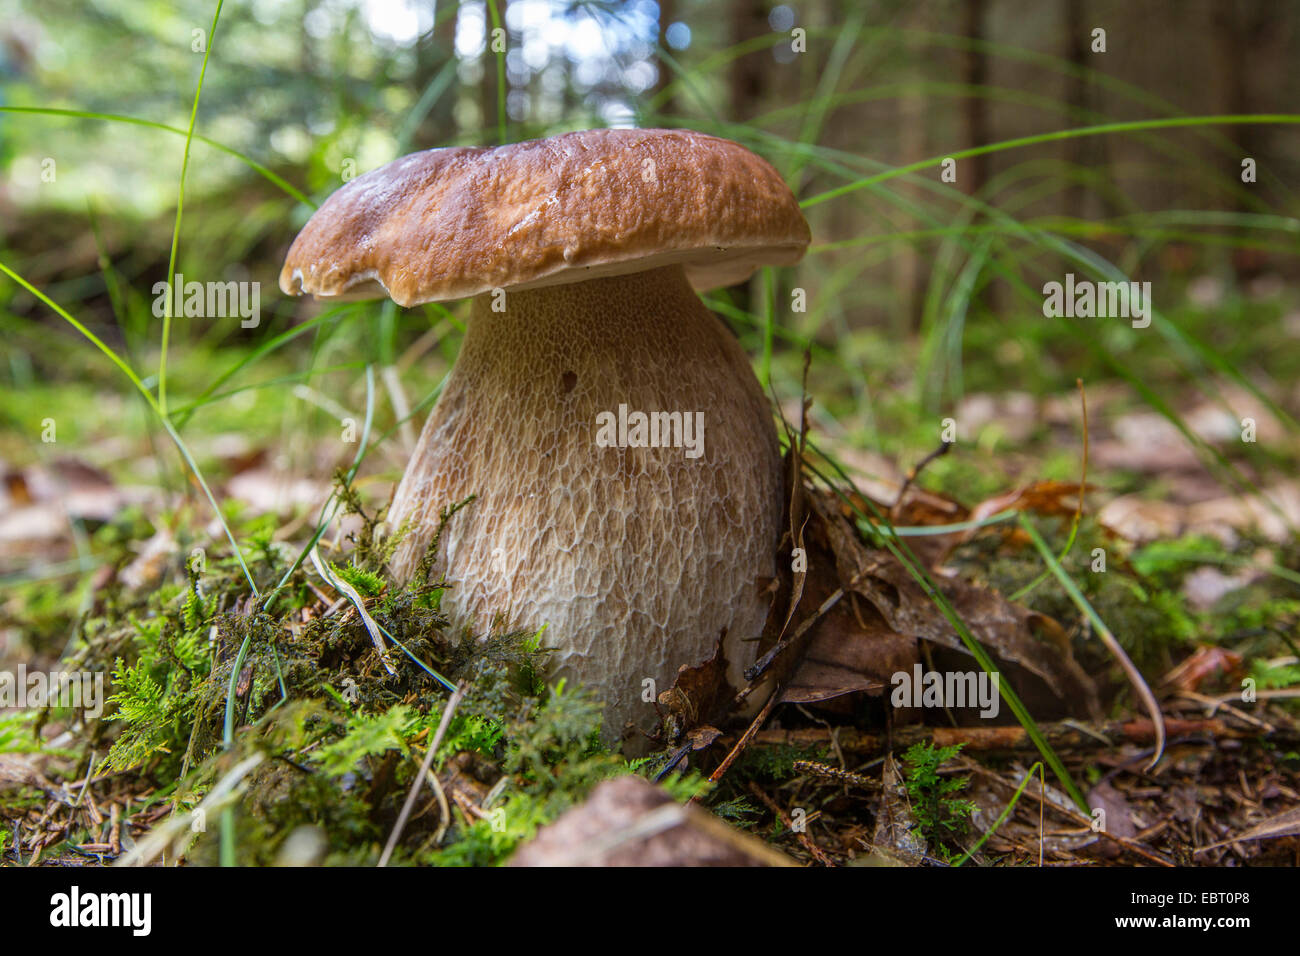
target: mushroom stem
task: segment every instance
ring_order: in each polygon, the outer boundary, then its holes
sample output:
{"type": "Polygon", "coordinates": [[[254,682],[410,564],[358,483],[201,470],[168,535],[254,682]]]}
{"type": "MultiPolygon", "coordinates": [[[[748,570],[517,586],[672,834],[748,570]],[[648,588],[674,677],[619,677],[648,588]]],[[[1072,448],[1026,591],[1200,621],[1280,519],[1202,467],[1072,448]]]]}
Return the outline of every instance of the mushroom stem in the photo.
{"type": "Polygon", "coordinates": [[[450,519],[435,567],[452,583],[441,604],[454,623],[481,635],[493,627],[546,628],[553,677],[567,677],[593,688],[606,707],[606,740],[615,739],[628,718],[646,726],[655,710],[643,697],[651,678],[655,694],[670,687],[679,667],[707,660],[722,635],[733,684],[751,661],[767,614],[761,587],[773,573],[782,504],[779,448],[769,405],[736,338],[698,300],[680,266],[475,298],[465,342],[396,493],[388,524],[410,527],[391,564],[399,580],[410,577],[431,541],[442,509],[473,494],[477,500],[450,519]]]}

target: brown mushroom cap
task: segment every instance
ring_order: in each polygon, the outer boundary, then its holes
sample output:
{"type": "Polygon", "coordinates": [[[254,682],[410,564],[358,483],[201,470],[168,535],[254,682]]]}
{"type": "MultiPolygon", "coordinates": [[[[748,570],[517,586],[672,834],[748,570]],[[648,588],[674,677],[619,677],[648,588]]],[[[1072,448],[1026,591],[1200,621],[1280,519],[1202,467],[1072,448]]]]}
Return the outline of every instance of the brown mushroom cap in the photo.
{"type": "Polygon", "coordinates": [[[735,284],[763,265],[789,265],[799,260],[810,240],[809,228],[785,182],[766,161],[734,142],[685,130],[599,129],[493,148],[444,148],[408,155],[347,183],[320,207],[292,244],[279,280],[285,293],[358,299],[388,296],[402,306],[473,296],[497,288],[533,288],[681,264],[697,291],[735,284]]]}

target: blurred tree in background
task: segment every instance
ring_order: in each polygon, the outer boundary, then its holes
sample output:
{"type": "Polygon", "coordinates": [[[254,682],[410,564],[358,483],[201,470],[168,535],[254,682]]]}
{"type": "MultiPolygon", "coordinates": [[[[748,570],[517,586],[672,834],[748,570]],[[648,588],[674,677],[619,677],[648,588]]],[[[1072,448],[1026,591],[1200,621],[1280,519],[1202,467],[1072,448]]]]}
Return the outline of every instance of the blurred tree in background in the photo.
{"type": "MultiPolygon", "coordinates": [[[[873,354],[918,333],[934,355],[980,341],[953,318],[967,309],[1005,323],[1036,310],[1023,292],[1072,267],[1056,236],[1137,278],[1183,281],[1220,268],[1235,280],[1296,275],[1295,233],[1259,220],[1260,236],[1222,238],[1251,220],[1210,221],[1208,214],[1295,217],[1300,163],[1293,125],[1211,123],[1007,145],[1008,141],[1098,124],[1207,115],[1284,113],[1300,100],[1300,6],[1266,2],[1068,0],[1031,4],[1010,0],[806,0],[683,0],[607,2],[552,0],[248,0],[226,3],[211,37],[214,4],[195,0],[0,0],[0,106],[36,112],[0,112],[0,257],[111,343],[151,356],[159,333],[148,312],[148,289],[165,275],[189,116],[205,55],[209,52],[187,178],[177,271],[200,280],[257,279],[270,320],[254,331],[222,320],[177,325],[177,347],[265,340],[313,308],[280,298],[275,279],[290,239],[317,203],[347,180],[412,150],[452,145],[489,145],[598,125],[684,126],[739,140],[772,161],[806,202],[816,245],[798,275],[815,303],[806,315],[785,315],[774,351],[814,344],[835,353],[856,402],[873,354]],[[941,157],[990,143],[999,149],[961,160],[954,184],[939,181],[941,157]],[[876,183],[870,177],[928,159],[924,169],[876,183]],[[1246,157],[1258,167],[1257,182],[1241,181],[1246,157]]],[[[71,342],[76,335],[25,290],[0,281],[0,323],[15,369],[31,362],[53,374],[44,327],[71,342]]],[[[1066,342],[1058,359],[1020,369],[1005,339],[1038,339],[1034,359],[1051,358],[1047,330],[1003,327],[1002,374],[1024,375],[1026,387],[1073,380],[1074,349],[1066,342]]],[[[362,355],[385,363],[429,328],[433,314],[387,308],[380,336],[357,335],[362,355]]],[[[786,299],[788,276],[759,278],[721,298],[733,323],[786,299]]],[[[961,394],[960,378],[922,363],[920,388],[931,402],[961,394]]],[[[738,331],[750,349],[762,348],[761,330],[740,320],[738,331]]],[[[1105,345],[1120,354],[1134,345],[1111,328],[1105,345]]]]}

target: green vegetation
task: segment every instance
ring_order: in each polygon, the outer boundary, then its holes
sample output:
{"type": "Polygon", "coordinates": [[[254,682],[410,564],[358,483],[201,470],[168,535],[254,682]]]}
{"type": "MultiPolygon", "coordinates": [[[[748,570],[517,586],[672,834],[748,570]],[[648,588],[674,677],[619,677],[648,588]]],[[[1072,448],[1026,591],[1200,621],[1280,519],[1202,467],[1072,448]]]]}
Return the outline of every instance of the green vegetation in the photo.
{"type": "Polygon", "coordinates": [[[961,744],[936,748],[930,743],[912,745],[903,755],[905,786],[910,802],[910,809],[920,832],[932,848],[951,862],[958,857],[953,846],[970,831],[970,815],[976,810],[974,803],[958,796],[970,783],[965,777],[940,775],[939,769],[962,749],[961,744]]]}

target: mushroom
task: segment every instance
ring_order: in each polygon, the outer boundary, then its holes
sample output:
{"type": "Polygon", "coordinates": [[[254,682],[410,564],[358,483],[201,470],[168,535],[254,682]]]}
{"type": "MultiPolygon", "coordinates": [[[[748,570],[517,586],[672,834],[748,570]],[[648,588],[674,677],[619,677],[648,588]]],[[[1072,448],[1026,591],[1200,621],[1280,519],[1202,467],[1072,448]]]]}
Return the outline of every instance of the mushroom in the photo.
{"type": "Polygon", "coordinates": [[[588,130],[489,149],[444,148],[409,155],[347,183],[323,204],[292,243],[279,282],[285,293],[341,298],[389,296],[401,306],[474,297],[464,342],[393,499],[388,522],[406,533],[389,566],[398,580],[407,580],[419,564],[447,506],[476,495],[445,527],[434,568],[448,576],[442,607],[454,623],[481,634],[494,627],[544,629],[553,674],[593,688],[605,708],[605,740],[613,741],[629,719],[654,715],[646,689],[667,689],[680,667],[710,659],[722,639],[731,683],[739,686],[766,620],[764,585],[774,574],[784,488],[772,410],[738,341],[693,291],[735,284],[763,265],[793,265],[809,243],[810,231],[789,189],[771,165],[736,143],[685,130],[588,130]]]}

